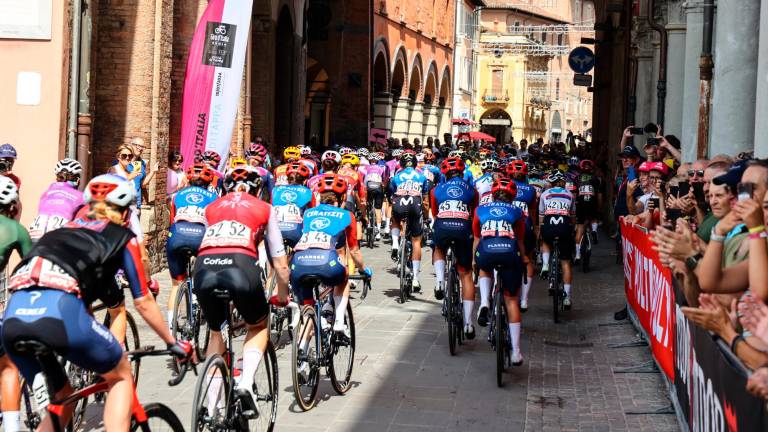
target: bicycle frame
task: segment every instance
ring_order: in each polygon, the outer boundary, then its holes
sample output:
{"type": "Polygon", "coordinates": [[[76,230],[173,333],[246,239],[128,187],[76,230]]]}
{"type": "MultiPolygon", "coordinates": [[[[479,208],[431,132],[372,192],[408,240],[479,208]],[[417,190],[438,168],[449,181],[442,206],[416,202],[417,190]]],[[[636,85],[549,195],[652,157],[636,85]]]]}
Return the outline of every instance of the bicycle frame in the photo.
{"type": "MultiPolygon", "coordinates": [[[[79,400],[86,398],[94,394],[101,393],[109,391],[109,384],[105,381],[100,381],[75,392],[63,399],[51,402],[46,408],[53,422],[55,431],[61,431],[60,418],[63,414],[66,406],[73,404],[79,400]]],[[[136,418],[137,422],[144,423],[148,420],[144,408],[139,401],[136,391],[134,386],[131,415],[136,418]]]]}
{"type": "Polygon", "coordinates": [[[329,349],[327,342],[323,336],[328,332],[323,332],[322,327],[322,319],[326,319],[322,315],[322,305],[324,302],[326,297],[332,292],[334,288],[329,286],[325,286],[318,282],[314,286],[313,291],[315,300],[314,305],[316,317],[315,322],[315,333],[317,337],[315,339],[316,351],[320,362],[319,366],[327,366],[327,353],[329,349]]]}

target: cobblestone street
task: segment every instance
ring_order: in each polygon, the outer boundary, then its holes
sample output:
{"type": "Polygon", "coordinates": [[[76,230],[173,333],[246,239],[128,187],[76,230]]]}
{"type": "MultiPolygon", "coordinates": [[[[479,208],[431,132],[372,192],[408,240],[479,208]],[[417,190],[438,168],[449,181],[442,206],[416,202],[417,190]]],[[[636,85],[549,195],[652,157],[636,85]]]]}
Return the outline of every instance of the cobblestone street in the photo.
{"type": "MultiPolygon", "coordinates": [[[[479,330],[477,338],[460,346],[455,357],[449,355],[444,321],[431,292],[434,278],[430,266],[423,272],[422,281],[426,291],[404,305],[395,302],[397,279],[390,271],[392,265],[385,247],[364,251],[368,264],[374,268],[374,291],[365,302],[353,299],[357,325],[357,347],[352,389],[344,396],[336,395],[328,380],[320,384],[320,403],[310,412],[300,412],[293,400],[290,370],[290,345],[278,350],[280,395],[277,430],[380,431],[480,430],[485,431],[670,431],[679,429],[674,415],[631,414],[651,411],[670,405],[660,375],[656,373],[614,374],[613,368],[639,365],[651,359],[648,347],[609,349],[606,344],[630,341],[637,336],[629,322],[614,326],[612,314],[623,302],[621,271],[604,240],[593,261],[594,270],[590,274],[575,273],[574,307],[557,326],[552,322],[549,298],[540,279],[533,283],[531,308],[524,316],[522,348],[526,363],[507,372],[503,389],[497,388],[495,381],[495,358],[486,339],[486,329],[479,330]]],[[[179,387],[169,388],[166,383],[170,376],[164,359],[148,359],[142,364],[138,395],[143,402],[160,401],[171,406],[185,426],[189,428],[195,379],[191,373],[179,387]]],[[[89,429],[99,427],[101,413],[94,407],[90,412],[89,429]]],[[[147,345],[148,329],[144,326],[142,344],[147,345]]],[[[168,278],[163,276],[163,292],[167,292],[168,278]]]]}

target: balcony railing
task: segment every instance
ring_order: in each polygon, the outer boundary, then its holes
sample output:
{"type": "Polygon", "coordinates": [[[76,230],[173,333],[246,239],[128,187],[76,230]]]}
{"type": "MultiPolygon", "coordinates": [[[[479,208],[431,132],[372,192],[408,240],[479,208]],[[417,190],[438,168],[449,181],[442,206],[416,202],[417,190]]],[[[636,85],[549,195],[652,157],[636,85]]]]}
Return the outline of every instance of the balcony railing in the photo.
{"type": "Polygon", "coordinates": [[[508,103],[510,99],[509,94],[507,90],[490,89],[486,89],[483,94],[482,98],[485,103],[497,103],[504,104],[508,103]]]}

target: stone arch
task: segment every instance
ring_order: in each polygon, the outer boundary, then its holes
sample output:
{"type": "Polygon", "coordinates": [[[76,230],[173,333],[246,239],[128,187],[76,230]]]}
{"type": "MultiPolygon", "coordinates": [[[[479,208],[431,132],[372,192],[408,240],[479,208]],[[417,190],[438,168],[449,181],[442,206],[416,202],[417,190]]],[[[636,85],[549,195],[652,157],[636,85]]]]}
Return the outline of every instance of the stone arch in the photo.
{"type": "Polygon", "coordinates": [[[427,70],[426,78],[423,93],[424,97],[423,98],[425,105],[431,105],[437,102],[438,93],[438,89],[437,72],[436,64],[433,60],[429,66],[427,70]]]}
{"type": "Polygon", "coordinates": [[[408,75],[408,65],[406,51],[404,47],[400,46],[396,52],[392,66],[391,81],[390,87],[393,98],[399,98],[402,94],[406,84],[406,79],[408,75]]]}
{"type": "Polygon", "coordinates": [[[421,56],[418,52],[412,61],[411,70],[409,77],[408,98],[415,101],[420,97],[423,83],[423,68],[421,56]]]}
{"type": "Polygon", "coordinates": [[[374,96],[378,93],[385,93],[389,91],[390,87],[390,63],[388,55],[388,49],[386,40],[383,38],[379,38],[374,45],[374,55],[372,83],[374,96]]]}
{"type": "Polygon", "coordinates": [[[451,93],[452,95],[451,84],[451,74],[449,66],[445,65],[443,69],[440,80],[439,93],[439,106],[451,106],[452,102],[451,93]]]}

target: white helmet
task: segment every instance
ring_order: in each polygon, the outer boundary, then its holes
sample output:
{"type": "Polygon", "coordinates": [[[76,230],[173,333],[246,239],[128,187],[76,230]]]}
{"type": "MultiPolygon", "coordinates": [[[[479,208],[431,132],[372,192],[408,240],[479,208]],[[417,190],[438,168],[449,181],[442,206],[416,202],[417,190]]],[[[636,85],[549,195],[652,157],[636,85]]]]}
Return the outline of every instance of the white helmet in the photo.
{"type": "Polygon", "coordinates": [[[84,202],[89,203],[100,201],[106,201],[119,207],[127,207],[135,200],[136,194],[134,183],[123,178],[112,174],[104,174],[96,177],[91,180],[86,187],[83,196],[84,202]]]}
{"type": "Polygon", "coordinates": [[[337,164],[341,162],[341,155],[337,152],[332,150],[328,150],[323,153],[321,159],[323,161],[328,160],[332,160],[336,162],[337,164]]]}
{"type": "Polygon", "coordinates": [[[480,161],[480,165],[481,169],[485,171],[488,170],[494,170],[498,168],[499,164],[495,159],[492,159],[488,158],[490,159],[485,159],[480,161]]]}
{"type": "Polygon", "coordinates": [[[402,149],[396,149],[392,150],[392,155],[394,158],[398,158],[402,155],[403,151],[402,149]]]}
{"type": "Polygon", "coordinates": [[[348,154],[353,153],[353,149],[352,149],[348,147],[341,147],[339,150],[339,154],[343,155],[341,156],[348,154]]]}
{"type": "Polygon", "coordinates": [[[312,151],[310,146],[304,145],[303,145],[298,148],[300,148],[300,152],[302,156],[307,156],[311,155],[312,151]]]}
{"type": "Polygon", "coordinates": [[[418,153],[416,156],[417,162],[419,163],[423,163],[425,159],[425,157],[423,153],[418,153]]]}
{"type": "Polygon", "coordinates": [[[10,178],[6,176],[0,175],[0,205],[7,205],[18,201],[18,189],[14,181],[10,178]]]}
{"type": "Polygon", "coordinates": [[[63,172],[67,172],[74,175],[80,175],[82,172],[82,166],[77,160],[69,158],[65,158],[57,162],[54,171],[57,175],[63,172]]]}

